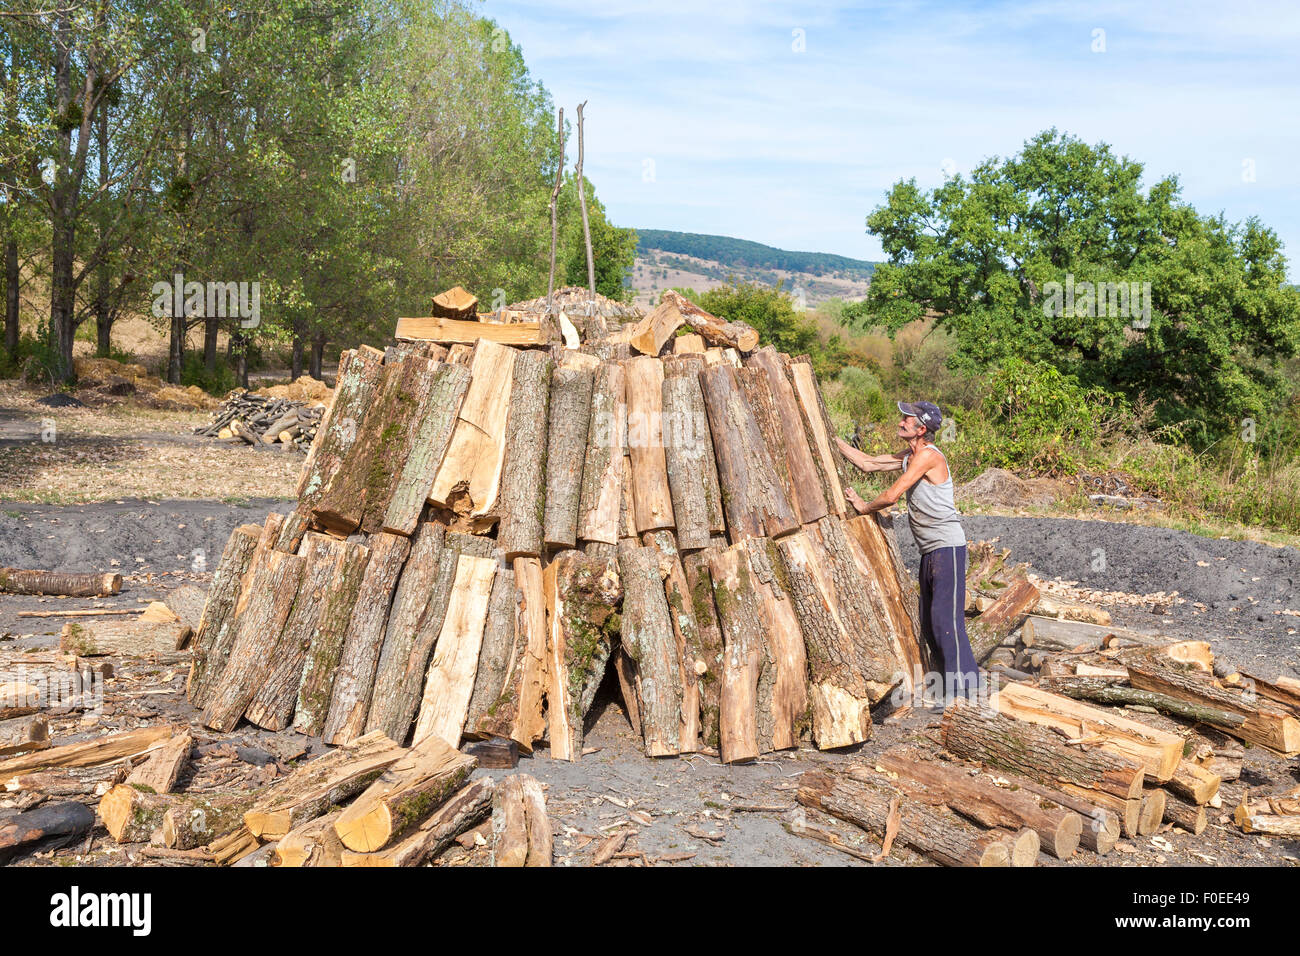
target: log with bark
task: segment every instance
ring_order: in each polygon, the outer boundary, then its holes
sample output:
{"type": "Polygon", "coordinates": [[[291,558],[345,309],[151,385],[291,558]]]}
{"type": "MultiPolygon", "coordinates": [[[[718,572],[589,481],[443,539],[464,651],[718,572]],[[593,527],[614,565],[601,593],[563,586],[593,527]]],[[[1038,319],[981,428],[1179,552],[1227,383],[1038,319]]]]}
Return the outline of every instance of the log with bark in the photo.
{"type": "Polygon", "coordinates": [[[101,597],[119,594],[123,576],[119,573],[71,573],[21,569],[5,567],[0,569],[0,593],[35,595],[51,595],[81,597],[101,597]]]}
{"type": "Polygon", "coordinates": [[[759,333],[747,324],[737,321],[724,321],[709,313],[674,290],[669,289],[661,293],[659,306],[633,327],[629,341],[638,351],[648,355],[658,355],[667,341],[683,324],[689,326],[711,345],[746,352],[753,350],[759,344],[759,333]]]}
{"type": "Polygon", "coordinates": [[[830,514],[842,516],[851,513],[843,491],[842,466],[840,455],[833,441],[834,435],[810,361],[803,356],[795,359],[783,358],[787,376],[790,381],[799,405],[806,443],[812,452],[822,490],[830,514]]]}
{"type": "Polygon", "coordinates": [[[493,838],[492,865],[498,867],[551,867],[553,854],[553,837],[540,784],[528,774],[516,774],[505,778],[497,787],[492,797],[492,822],[493,838]]]}
{"type": "Polygon", "coordinates": [[[149,658],[172,654],[192,633],[191,627],[181,622],[153,622],[137,620],[99,620],[92,623],[76,621],[65,623],[61,631],[59,648],[62,652],[80,657],[109,656],[119,658],[149,658]]]}
{"type": "Polygon", "coordinates": [[[340,867],[344,847],[333,827],[344,811],[336,810],[321,817],[311,820],[292,830],[275,843],[276,865],[280,867],[298,868],[303,867],[340,867]]]}
{"type": "Polygon", "coordinates": [[[766,346],[752,353],[745,361],[745,366],[762,371],[777,417],[777,454],[786,463],[793,489],[791,499],[802,525],[816,522],[828,514],[828,507],[818,468],[808,443],[798,399],[779,353],[771,346],[766,346]]]}
{"type": "Polygon", "coordinates": [[[1234,672],[1222,680],[1226,686],[1237,687],[1254,692],[1290,710],[1293,716],[1300,717],[1300,681],[1283,675],[1270,681],[1246,672],[1234,672]]]}
{"type": "Polygon", "coordinates": [[[535,742],[545,734],[543,703],[547,685],[547,631],[545,586],[540,560],[531,556],[514,559],[511,645],[497,697],[489,704],[472,729],[476,736],[495,735],[512,739],[527,753],[531,753],[535,742]]]}
{"type": "Polygon", "coordinates": [[[623,591],[614,562],[601,561],[576,550],[561,551],[544,570],[543,578],[548,626],[547,701],[551,758],[574,761],[581,757],[585,717],[605,672],[618,622],[615,614],[623,591]]]}
{"type": "Polygon", "coordinates": [[[708,565],[708,551],[701,551],[683,556],[683,565],[690,597],[690,603],[699,637],[699,655],[690,665],[697,677],[700,700],[700,736],[703,744],[715,750],[719,748],[721,680],[724,642],[713,595],[712,577],[708,565]]]}
{"type": "Polygon", "coordinates": [[[1025,619],[1036,607],[1039,597],[1038,588],[1021,574],[1013,580],[993,604],[969,625],[968,630],[972,650],[978,663],[983,663],[988,657],[1025,619]]]}
{"type": "Polygon", "coordinates": [[[591,369],[556,367],[552,373],[550,387],[550,412],[546,450],[546,491],[543,524],[543,542],[550,547],[572,548],[576,542],[585,459],[591,424],[592,395],[595,376],[591,369]]]}
{"type": "Polygon", "coordinates": [[[161,821],[162,841],[167,848],[184,851],[210,845],[233,833],[244,830],[243,815],[258,798],[257,792],[244,792],[190,793],[169,805],[163,813],[161,821]]]}
{"type": "MultiPolygon", "coordinates": [[[[735,546],[724,551],[707,551],[702,553],[706,561],[722,640],[722,658],[719,676],[719,750],[722,763],[749,762],[761,754],[758,721],[758,696],[766,654],[757,598],[751,581],[747,556],[741,547],[735,546]]],[[[863,740],[869,733],[869,712],[865,712],[863,740]]]]}
{"type": "Polygon", "coordinates": [[[438,294],[433,297],[431,309],[434,316],[451,319],[472,321],[478,319],[477,307],[478,299],[462,287],[458,285],[438,294]]]}
{"type": "MultiPolygon", "coordinates": [[[[1054,651],[1097,650],[1116,642],[1129,645],[1151,645],[1169,643],[1164,639],[1125,629],[1073,620],[1063,620],[1031,614],[1023,623],[1021,638],[1026,647],[1034,647],[1054,651]]],[[[1040,598],[1039,609],[1043,609],[1043,598],[1040,598]]]]}
{"type": "MultiPolygon", "coordinates": [[[[672,532],[659,531],[646,534],[646,545],[659,551],[659,562],[674,635],[681,683],[680,753],[692,753],[700,750],[703,678],[709,671],[708,656],[696,614],[689,580],[672,532]]],[[[640,730],[640,707],[636,711],[636,726],[640,730]]],[[[635,662],[624,654],[624,658],[635,667],[635,662]]]]}
{"type": "Polygon", "coordinates": [[[468,705],[464,736],[479,737],[476,727],[486,718],[488,710],[500,698],[515,650],[517,590],[512,567],[497,567],[488,600],[486,619],[472,691],[468,705]]]}
{"type": "Polygon", "coordinates": [[[873,594],[878,592],[886,612],[879,617],[879,623],[886,631],[904,676],[902,687],[909,695],[924,684],[924,674],[931,669],[929,649],[922,638],[917,621],[917,595],[897,554],[897,546],[893,538],[892,527],[882,526],[882,515],[861,515],[843,522],[844,531],[856,548],[854,555],[860,557],[860,566],[872,585],[873,594]]]}
{"type": "Polygon", "coordinates": [[[619,535],[619,513],[622,503],[622,468],[627,432],[626,378],[623,365],[607,361],[596,370],[593,383],[591,410],[578,504],[577,539],[617,545],[619,535]]]}
{"type": "Polygon", "coordinates": [[[409,835],[394,845],[373,853],[358,853],[344,848],[340,860],[342,866],[387,867],[415,867],[435,858],[450,846],[456,837],[479,824],[490,816],[495,785],[492,779],[484,777],[476,780],[452,795],[409,835]]]}
{"type": "Polygon", "coordinates": [[[180,733],[164,742],[161,746],[151,752],[145,760],[131,771],[124,781],[127,785],[159,794],[171,793],[175,788],[178,779],[187,764],[193,744],[193,739],[189,733],[180,733]]]}
{"type": "Polygon", "coordinates": [[[638,712],[647,756],[666,756],[680,754],[683,708],[682,656],[679,652],[664,584],[669,559],[656,547],[639,547],[629,539],[619,545],[619,573],[624,595],[620,634],[623,648],[635,663],[635,686],[638,712]]]}
{"type": "Polygon", "coordinates": [[[1174,824],[1198,837],[1208,826],[1208,820],[1205,808],[1174,793],[1169,793],[1164,810],[1164,821],[1174,824]]]}
{"type": "Polygon", "coordinates": [[[684,553],[707,548],[714,535],[725,531],[725,519],[717,472],[717,466],[699,374],[704,365],[698,355],[665,360],[662,390],[664,454],[678,545],[684,553]]]}
{"type": "Polygon", "coordinates": [[[1049,677],[1041,680],[1041,686],[1055,693],[1078,700],[1087,700],[1114,706],[1133,705],[1145,706],[1173,716],[1196,722],[1203,722],[1226,728],[1241,726],[1246,720],[1241,715],[1156,692],[1136,689],[1111,678],[1066,675],[1049,677]]]}
{"type": "Polygon", "coordinates": [[[667,469],[663,425],[663,386],[665,375],[663,363],[657,358],[642,356],[626,362],[627,447],[632,469],[632,500],[634,508],[633,517],[637,533],[674,527],[675,521],[667,469]]]}
{"type": "Polygon", "coordinates": [[[548,428],[553,361],[547,351],[523,350],[516,353],[511,390],[511,400],[506,423],[505,451],[498,508],[500,515],[497,541],[507,560],[520,556],[540,557],[542,553],[545,504],[548,428]]]}
{"type": "Polygon", "coordinates": [[[808,667],[805,641],[785,574],[785,567],[771,538],[752,538],[738,545],[748,562],[749,576],[763,634],[765,661],[761,671],[757,705],[757,713],[760,748],[764,751],[797,748],[811,729],[811,707],[808,685],[808,667]]]}
{"type": "MultiPolygon", "coordinates": [[[[237,631],[236,609],[243,599],[245,579],[258,549],[263,529],[255,525],[240,525],[232,531],[212,580],[200,624],[193,641],[194,657],[186,686],[187,697],[195,707],[205,707],[210,697],[211,691],[226,665],[237,631]]],[[[277,540],[281,533],[285,519],[275,514],[275,521],[268,517],[277,540]]]]}
{"type": "Polygon", "coordinates": [[[37,714],[16,717],[0,721],[0,756],[11,756],[38,750],[48,749],[50,745],[48,719],[43,715],[37,714]]]}
{"type": "Polygon", "coordinates": [[[49,803],[0,819],[0,865],[4,865],[18,857],[36,852],[43,852],[63,847],[82,839],[94,827],[95,815],[81,803],[70,801],[49,803]]]}
{"type": "Polygon", "coordinates": [[[61,745],[0,760],[0,784],[15,776],[42,768],[65,767],[91,767],[145,754],[159,747],[181,730],[177,727],[161,725],[107,735],[83,742],[61,745]]]}

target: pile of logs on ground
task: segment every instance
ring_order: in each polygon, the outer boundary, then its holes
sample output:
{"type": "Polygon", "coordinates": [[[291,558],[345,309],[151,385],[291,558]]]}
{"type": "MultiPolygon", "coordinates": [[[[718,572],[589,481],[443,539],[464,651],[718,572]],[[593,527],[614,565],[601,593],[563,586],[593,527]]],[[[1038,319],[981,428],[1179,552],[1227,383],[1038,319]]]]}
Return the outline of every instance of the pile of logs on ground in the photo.
{"type": "Polygon", "coordinates": [[[437,736],[455,748],[465,738],[511,738],[524,753],[545,739],[555,759],[580,759],[586,716],[610,667],[649,756],[715,751],[729,764],[811,740],[822,749],[857,744],[871,735],[871,707],[927,669],[918,633],[915,599],[888,520],[853,516],[844,496],[844,470],[811,363],[758,346],[755,330],[711,316],[671,292],[640,322],[573,348],[557,343],[519,349],[492,339],[503,325],[460,319],[399,320],[399,343],[383,352],[364,347],[343,354],[334,394],[300,478],[295,511],[233,532],[216,573],[198,632],[188,694],[206,726],[228,732],[243,718],[270,731],[290,727],[338,746],[379,730],[400,744],[437,736]],[[447,321],[480,328],[476,344],[416,338],[447,321]]]}
{"type": "Polygon", "coordinates": [[[313,443],[325,406],[295,401],[290,399],[269,397],[242,390],[233,391],[213,414],[211,423],[193,430],[196,435],[216,438],[236,444],[257,445],[277,445],[282,449],[295,448],[306,449],[313,443]]]}

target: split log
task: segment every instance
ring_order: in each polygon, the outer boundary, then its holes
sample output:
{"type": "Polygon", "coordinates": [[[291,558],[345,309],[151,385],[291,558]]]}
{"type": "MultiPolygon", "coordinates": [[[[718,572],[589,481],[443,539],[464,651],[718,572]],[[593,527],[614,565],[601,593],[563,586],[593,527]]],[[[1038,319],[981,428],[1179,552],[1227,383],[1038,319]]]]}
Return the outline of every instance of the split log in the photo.
{"type": "Polygon", "coordinates": [[[828,515],[828,506],[818,468],[808,443],[798,400],[780,355],[773,346],[766,346],[752,353],[745,361],[745,366],[762,371],[777,415],[777,450],[773,453],[785,462],[791,479],[793,491],[790,497],[801,524],[810,524],[828,515]]]}
{"type": "Polygon", "coordinates": [[[797,748],[811,726],[807,659],[805,642],[786,578],[784,565],[771,538],[753,538],[739,545],[749,565],[750,578],[763,632],[765,664],[761,673],[758,696],[758,728],[760,747],[765,751],[797,748]]]}
{"type": "Polygon", "coordinates": [[[417,743],[432,735],[440,738],[453,748],[458,747],[464,730],[479,657],[497,563],[492,559],[460,554],[450,600],[428,669],[413,739],[417,743]]]}
{"type": "Polygon", "coordinates": [[[548,332],[539,321],[495,324],[476,321],[465,321],[436,317],[400,317],[397,322],[395,337],[399,340],[427,340],[448,345],[463,344],[470,345],[486,342],[508,346],[528,347],[547,344],[548,332]]]}
{"type": "Polygon", "coordinates": [[[827,506],[831,514],[842,516],[850,513],[844,493],[839,452],[833,441],[834,435],[811,364],[806,356],[794,359],[783,359],[787,374],[799,403],[806,442],[813,454],[827,506]]]}
{"type": "Polygon", "coordinates": [[[237,864],[259,850],[261,844],[245,827],[241,827],[221,837],[214,839],[206,848],[213,858],[213,862],[218,866],[229,866],[237,864]]]}
{"type": "Polygon", "coordinates": [[[272,550],[263,552],[258,563],[250,572],[253,576],[248,586],[249,600],[239,612],[239,628],[231,648],[228,663],[213,689],[210,699],[203,712],[202,721],[204,725],[223,732],[233,730],[270,670],[271,653],[291,612],[306,560],[300,556],[272,550]]]}
{"type": "Polygon", "coordinates": [[[101,597],[119,594],[123,576],[119,573],[70,573],[10,568],[0,568],[0,593],[36,595],[52,595],[82,597],[101,597]]]}
{"type": "Polygon", "coordinates": [[[118,843],[138,843],[161,842],[161,829],[164,813],[184,798],[163,794],[156,794],[129,784],[120,784],[111,788],[101,799],[98,805],[98,814],[110,836],[118,843]]]}
{"type": "Polygon", "coordinates": [[[1105,793],[1080,787],[1076,784],[1062,781],[1058,786],[1065,792],[1087,801],[1110,812],[1117,818],[1122,835],[1129,838],[1134,838],[1139,835],[1139,826],[1141,825],[1143,796],[1140,794],[1131,798],[1125,798],[1112,793],[1105,793]]]}
{"type": "Polygon", "coordinates": [[[126,785],[157,794],[167,794],[174,790],[177,781],[188,760],[193,744],[192,737],[187,733],[181,733],[167,740],[159,747],[151,752],[145,761],[133,769],[125,781],[126,785]]]}
{"type": "MultiPolygon", "coordinates": [[[[701,692],[702,676],[708,672],[705,649],[693,605],[692,591],[672,531],[658,531],[646,534],[646,544],[658,551],[660,570],[663,574],[663,585],[673,631],[681,684],[680,753],[694,753],[700,750],[701,720],[701,692]]],[[[641,723],[638,707],[636,721],[638,729],[641,723]]],[[[802,654],[802,641],[798,647],[802,654]]]]}
{"type": "Polygon", "coordinates": [[[628,343],[640,353],[650,356],[658,356],[665,345],[685,322],[685,317],[677,307],[674,299],[662,297],[657,307],[635,324],[628,332],[628,343]]]}
{"type": "MultiPolygon", "coordinates": [[[[354,602],[369,556],[369,548],[309,532],[299,549],[304,563],[297,594],[283,629],[271,652],[267,672],[245,712],[245,718],[255,725],[271,731],[279,731],[291,725],[309,657],[317,652],[322,638],[332,652],[327,655],[337,659],[352,605],[336,600],[351,594],[354,602]],[[322,634],[321,615],[325,610],[331,612],[322,634]]],[[[318,673],[319,661],[312,668],[318,673]]]]}
{"type": "MultiPolygon", "coordinates": [[[[224,669],[238,629],[236,610],[244,595],[243,585],[257,550],[262,529],[255,525],[240,525],[232,531],[212,580],[201,621],[194,639],[194,656],[186,686],[187,697],[195,707],[205,707],[210,698],[211,691],[224,669]]],[[[285,520],[281,517],[274,533],[279,537],[285,520]]]]}
{"type": "Polygon", "coordinates": [[[1164,810],[1164,821],[1174,824],[1194,835],[1199,836],[1208,826],[1207,815],[1204,807],[1171,793],[1168,797],[1164,810]]]}
{"type": "Polygon", "coordinates": [[[981,832],[942,807],[932,807],[906,801],[894,790],[841,775],[811,771],[801,775],[797,798],[799,803],[847,821],[883,839],[888,827],[892,801],[897,800],[897,841],[944,866],[978,867],[1007,866],[1010,862],[1009,850],[1001,841],[1003,831],[981,832]]]}
{"type": "Polygon", "coordinates": [[[626,394],[628,425],[627,447],[632,469],[632,497],[635,525],[638,533],[673,527],[675,521],[667,469],[663,429],[663,402],[664,364],[656,358],[643,356],[626,363],[626,394]]]}
{"type": "MultiPolygon", "coordinates": [[[[721,348],[732,348],[742,352],[749,352],[756,348],[759,342],[759,333],[746,323],[735,321],[724,321],[709,313],[674,290],[664,290],[660,297],[660,308],[668,307],[679,313],[682,321],[678,325],[687,324],[710,345],[721,348]]],[[[665,335],[657,349],[646,354],[656,354],[667,339],[665,335]]],[[[647,316],[636,328],[640,329],[651,316],[647,316]]],[[[661,329],[669,324],[661,320],[657,323],[661,329]]],[[[633,338],[631,342],[639,350],[645,352],[633,338]]],[[[646,346],[653,345],[652,341],[646,341],[646,346]]]]}
{"type": "Polygon", "coordinates": [[[547,709],[549,720],[549,738],[552,759],[576,761],[580,758],[584,731],[583,722],[604,674],[613,643],[612,633],[617,626],[615,614],[622,593],[615,564],[597,560],[577,551],[562,551],[545,568],[543,577],[548,625],[547,709]]]}
{"type": "Polygon", "coordinates": [[[675,336],[673,340],[673,353],[678,355],[685,354],[699,354],[705,350],[705,344],[702,336],[692,333],[675,336]]]}
{"type": "Polygon", "coordinates": [[[1016,720],[959,699],[945,711],[941,723],[944,748],[958,756],[1023,775],[1049,785],[1074,784],[1084,791],[1115,795],[1124,800],[1136,799],[1141,793],[1144,772],[1141,765],[1103,750],[1082,751],[1067,745],[1060,736],[1048,728],[1016,720]]]}
{"type": "Polygon", "coordinates": [[[902,689],[909,695],[924,684],[924,675],[930,668],[928,650],[915,623],[917,599],[905,570],[895,556],[896,542],[891,550],[892,526],[887,533],[879,521],[880,515],[863,515],[844,521],[842,526],[848,538],[855,546],[854,555],[860,557],[859,565],[871,585],[872,594],[879,594],[886,612],[878,617],[879,625],[885,630],[903,675],[902,689]]]}
{"type": "Polygon", "coordinates": [[[433,297],[431,310],[434,316],[458,320],[478,320],[477,308],[478,299],[473,295],[460,286],[456,286],[433,297]]]}
{"type": "Polygon", "coordinates": [[[371,733],[358,738],[297,768],[288,776],[271,785],[244,815],[244,823],[251,834],[264,842],[277,840],[298,826],[327,812],[331,807],[345,802],[365,789],[390,766],[408,753],[381,733],[371,733]]]}
{"type": "Polygon", "coordinates": [[[144,754],[160,746],[177,732],[177,728],[164,725],[117,733],[78,743],[60,745],[39,751],[16,756],[0,761],[0,782],[8,781],[11,777],[41,768],[64,767],[90,767],[144,754]]]}
{"type": "MultiPolygon", "coordinates": [[[[475,530],[484,530],[494,524],[505,454],[507,418],[511,402],[515,353],[510,348],[484,340],[475,345],[470,366],[471,380],[461,406],[450,444],[439,466],[427,499],[431,504],[448,510],[475,530]]],[[[508,326],[483,326],[491,328],[512,328],[508,326]]]]}
{"type": "Polygon", "coordinates": [[[468,744],[463,748],[463,752],[478,761],[478,766],[487,769],[514,769],[519,763],[519,746],[516,741],[503,737],[493,737],[493,738],[468,744]]]}
{"type": "Polygon", "coordinates": [[[493,835],[491,865],[495,867],[523,867],[527,860],[529,848],[526,805],[523,794],[521,775],[516,774],[504,778],[495,789],[492,804],[492,827],[493,835]]]}
{"type": "Polygon", "coordinates": [[[17,717],[0,721],[0,756],[8,756],[50,748],[48,727],[48,719],[42,714],[17,717]]]}
{"type": "Polygon", "coordinates": [[[17,857],[39,851],[46,851],[66,846],[83,838],[94,827],[95,815],[80,802],[67,801],[47,804],[0,819],[0,865],[6,864],[17,857]]]}
{"type": "Polygon", "coordinates": [[[491,778],[480,778],[454,794],[439,807],[408,836],[399,843],[375,853],[356,853],[345,848],[341,855],[341,865],[375,867],[415,867],[435,858],[451,845],[456,837],[487,819],[490,815],[495,785],[491,778]]]}
{"type": "Polygon", "coordinates": [[[664,454],[677,539],[680,548],[685,552],[707,548],[713,534],[725,531],[725,518],[718,481],[716,458],[698,373],[705,365],[696,355],[664,362],[665,375],[662,388],[664,454]]]}
{"type": "Polygon", "coordinates": [[[474,728],[475,734],[509,736],[526,752],[531,754],[534,742],[545,734],[543,700],[547,685],[547,640],[546,595],[541,564],[538,558],[523,557],[514,559],[513,572],[515,591],[513,609],[514,623],[511,653],[503,675],[500,695],[487,709],[474,728]]]}
{"type": "Polygon", "coordinates": [[[1202,769],[1219,777],[1222,782],[1230,782],[1238,780],[1241,775],[1244,756],[1244,747],[1242,743],[1222,732],[1206,726],[1199,726],[1193,736],[1194,744],[1193,759],[1202,769]]]}
{"type": "Polygon", "coordinates": [[[977,663],[983,663],[987,658],[1024,620],[1036,607],[1039,596],[1038,588],[1022,574],[1014,579],[991,606],[968,627],[971,646],[977,663]]]}
{"type": "Polygon", "coordinates": [[[1041,684],[1047,690],[1078,700],[1088,700],[1113,706],[1134,705],[1146,706],[1173,716],[1196,722],[1204,722],[1223,727],[1235,727],[1243,725],[1246,719],[1238,714],[1150,691],[1139,690],[1106,678],[1071,676],[1045,678],[1041,684]]]}
{"type": "Polygon", "coordinates": [[[1285,815],[1264,812],[1261,805],[1250,806],[1243,800],[1243,804],[1239,806],[1234,813],[1234,822],[1246,833],[1264,834],[1295,838],[1300,836],[1300,815],[1289,814],[1285,815]]]}
{"type": "Polygon", "coordinates": [[[527,774],[518,774],[521,788],[525,812],[525,821],[528,837],[528,851],[524,866],[529,867],[551,867],[553,862],[553,837],[545,800],[541,786],[535,778],[527,774]]]}
{"type": "MultiPolygon", "coordinates": [[[[941,803],[985,828],[1002,827],[1017,830],[1026,826],[1036,832],[1045,851],[1058,859],[1066,859],[1073,855],[1079,844],[1084,822],[1077,812],[1029,794],[995,785],[987,775],[972,776],[966,769],[947,763],[930,760],[912,749],[895,749],[881,754],[876,760],[877,765],[898,776],[898,785],[923,802],[941,803]]],[[[870,772],[850,770],[850,776],[870,772]]]]}
{"type": "Polygon", "coordinates": [[[647,757],[680,754],[683,705],[683,687],[681,661],[664,586],[666,567],[661,571],[659,549],[638,546],[626,539],[619,547],[619,567],[624,596],[621,633],[623,647],[635,663],[637,701],[647,757]]]}
{"type": "MultiPolygon", "coordinates": [[[[435,363],[430,374],[417,380],[421,384],[428,383],[425,390],[414,394],[415,411],[413,423],[397,441],[406,440],[405,460],[395,474],[393,487],[379,528],[386,532],[409,535],[415,531],[431,487],[450,446],[471,381],[471,371],[456,365],[435,363]]],[[[389,425],[380,432],[380,441],[387,435],[389,425]]]]}
{"type": "Polygon", "coordinates": [[[782,424],[767,374],[762,368],[743,368],[736,371],[736,379],[752,413],[765,448],[768,462],[797,521],[802,521],[801,514],[798,510],[796,488],[789,464],[789,443],[785,437],[782,424]]]}
{"type": "Polygon", "coordinates": [[[1240,715],[1246,718],[1242,726],[1222,730],[1245,741],[1263,746],[1284,756],[1300,755],[1300,721],[1281,706],[1253,694],[1249,696],[1238,690],[1225,687],[1207,676],[1183,670],[1176,664],[1162,662],[1156,655],[1149,653],[1132,653],[1124,658],[1131,684],[1136,688],[1154,691],[1240,715]]]}
{"type": "Polygon", "coordinates": [[[1072,740],[1078,740],[1089,746],[1095,746],[1141,765],[1151,779],[1163,782],[1172,777],[1182,759],[1183,739],[1179,736],[1121,716],[1112,710],[1105,710],[1024,684],[1006,684],[993,696],[992,705],[995,710],[1011,718],[1052,728],[1072,740]]]}
{"type": "Polygon", "coordinates": [[[546,451],[546,489],[543,536],[546,546],[571,548],[575,545],[586,451],[591,421],[591,409],[594,374],[591,370],[556,367],[552,373],[550,387],[550,413],[546,451]]]}
{"type": "Polygon", "coordinates": [[[577,539],[617,545],[619,535],[618,517],[622,502],[622,462],[626,448],[627,416],[626,383],[623,365],[611,362],[600,365],[595,374],[592,395],[591,412],[578,506],[577,539]]]}
{"type": "Polygon", "coordinates": [[[146,658],[174,653],[178,646],[193,632],[189,626],[180,622],[151,622],[138,619],[123,621],[98,621],[91,623],[69,622],[63,626],[60,636],[60,651],[80,657],[110,656],[121,658],[137,657],[146,658]]]}
{"type": "Polygon", "coordinates": [[[243,793],[202,793],[186,794],[183,799],[172,802],[163,813],[161,823],[163,843],[168,848],[183,851],[213,844],[230,834],[245,830],[243,823],[243,815],[257,799],[257,792],[243,793]]]}
{"type": "Polygon", "coordinates": [[[345,847],[356,852],[373,852],[381,849],[402,836],[445,802],[463,783],[476,765],[474,758],[461,754],[436,735],[422,740],[383,772],[337,819],[334,828],[345,847]]]}
{"type": "Polygon", "coordinates": [[[506,426],[505,451],[498,508],[500,518],[497,542],[507,560],[520,556],[541,556],[543,546],[543,523],[545,508],[548,420],[554,362],[546,351],[524,350],[516,354],[506,426]]]}
{"type": "Polygon", "coordinates": [[[1239,687],[1247,691],[1252,691],[1290,710],[1293,716],[1300,717],[1300,681],[1282,675],[1272,682],[1246,672],[1239,672],[1228,675],[1223,682],[1226,686],[1239,687]]]}
{"type": "Polygon", "coordinates": [[[344,811],[339,810],[312,820],[291,831],[275,843],[276,866],[297,868],[304,867],[340,867],[344,847],[333,827],[344,811]]]}
{"type": "Polygon", "coordinates": [[[489,594],[485,626],[465,722],[466,736],[477,736],[476,728],[487,715],[488,710],[501,696],[515,650],[517,589],[511,567],[498,567],[489,594]]]}
{"type": "Polygon", "coordinates": [[[394,592],[374,680],[374,687],[365,724],[366,732],[381,731],[399,743],[405,741],[418,711],[429,663],[451,599],[459,555],[454,544],[448,544],[445,528],[439,522],[423,522],[419,527],[407,560],[394,592]]]}
{"type": "Polygon", "coordinates": [[[317,737],[323,732],[331,701],[336,673],[342,659],[347,634],[371,554],[369,547],[348,542],[342,546],[328,583],[319,596],[319,605],[313,626],[308,636],[303,664],[298,668],[300,678],[289,696],[294,730],[317,737]]]}
{"type": "Polygon", "coordinates": [[[625,715],[634,734],[642,737],[643,729],[640,714],[636,680],[636,664],[621,645],[613,653],[613,661],[625,715]]]}
{"type": "MultiPolygon", "coordinates": [[[[764,640],[757,601],[751,581],[747,556],[741,547],[735,546],[727,550],[702,552],[706,557],[723,645],[719,687],[719,750],[722,763],[739,763],[756,759],[760,753],[758,718],[758,693],[764,659],[764,640]]],[[[869,734],[869,712],[866,712],[864,734],[862,740],[869,734]]]]}
{"type": "Polygon", "coordinates": [[[330,744],[342,744],[361,736],[365,726],[391,602],[401,569],[409,552],[410,540],[402,536],[382,533],[369,538],[371,553],[365,569],[345,635],[322,734],[323,741],[330,744]]]}
{"type": "Polygon", "coordinates": [[[719,364],[699,373],[718,469],[719,484],[728,530],[732,543],[751,537],[778,537],[798,529],[799,522],[775,472],[755,416],[740,386],[737,369],[719,364]]]}
{"type": "Polygon", "coordinates": [[[285,523],[275,546],[282,551],[295,551],[302,536],[311,523],[313,508],[333,482],[347,459],[351,459],[358,432],[369,410],[383,369],[383,353],[363,345],[355,350],[346,351],[341,355],[336,383],[329,403],[323,415],[302,470],[296,492],[299,499],[298,505],[285,523]]]}
{"type": "Polygon", "coordinates": [[[700,738],[703,744],[715,750],[719,749],[721,681],[724,643],[714,601],[711,573],[708,566],[707,550],[683,556],[682,560],[690,596],[690,603],[699,638],[699,653],[689,664],[696,676],[700,699],[700,738]]]}

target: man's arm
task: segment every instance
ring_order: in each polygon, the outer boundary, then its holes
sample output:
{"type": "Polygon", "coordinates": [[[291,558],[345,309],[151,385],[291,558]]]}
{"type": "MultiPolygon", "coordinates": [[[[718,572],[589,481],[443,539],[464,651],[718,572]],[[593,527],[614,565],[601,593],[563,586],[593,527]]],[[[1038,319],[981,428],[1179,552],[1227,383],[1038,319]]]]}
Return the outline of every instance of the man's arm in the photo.
{"type": "Polygon", "coordinates": [[[841,452],[847,460],[860,470],[867,473],[896,470],[901,470],[901,454],[897,455],[893,454],[872,456],[867,455],[846,442],[841,438],[836,437],[836,442],[841,452]]]}
{"type": "Polygon", "coordinates": [[[894,505],[934,464],[937,451],[927,448],[910,458],[908,469],[890,487],[871,502],[865,504],[855,492],[849,499],[860,514],[869,514],[884,510],[894,505]]]}

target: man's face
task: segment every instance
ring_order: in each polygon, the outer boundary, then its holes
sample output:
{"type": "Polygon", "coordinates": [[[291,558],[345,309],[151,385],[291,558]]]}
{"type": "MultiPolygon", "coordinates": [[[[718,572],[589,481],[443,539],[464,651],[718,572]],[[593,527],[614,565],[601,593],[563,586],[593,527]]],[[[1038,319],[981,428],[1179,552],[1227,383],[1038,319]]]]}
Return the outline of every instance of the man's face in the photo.
{"type": "Polygon", "coordinates": [[[903,416],[898,425],[898,437],[908,440],[918,437],[923,432],[923,427],[915,416],[903,416]]]}

